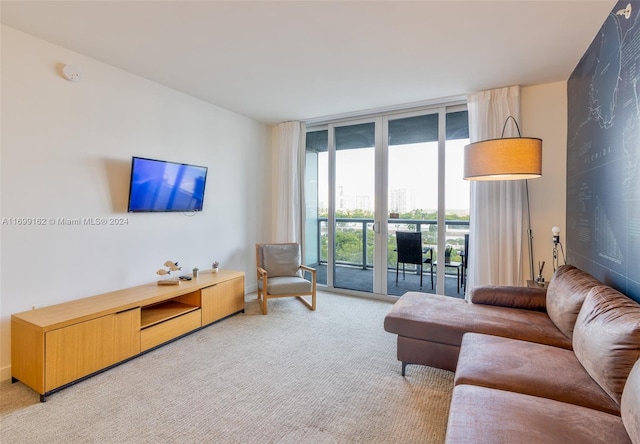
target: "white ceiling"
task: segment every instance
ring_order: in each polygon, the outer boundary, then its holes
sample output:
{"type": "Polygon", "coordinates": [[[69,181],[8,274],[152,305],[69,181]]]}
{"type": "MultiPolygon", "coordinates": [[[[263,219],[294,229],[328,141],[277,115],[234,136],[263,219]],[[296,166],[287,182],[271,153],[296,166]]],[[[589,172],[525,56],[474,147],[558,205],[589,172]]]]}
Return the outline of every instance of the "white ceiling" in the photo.
{"type": "Polygon", "coordinates": [[[264,123],[308,119],[435,100],[502,86],[539,84],[566,80],[616,3],[616,0],[566,1],[336,1],[28,1],[1,1],[1,19],[4,24],[264,123]]]}

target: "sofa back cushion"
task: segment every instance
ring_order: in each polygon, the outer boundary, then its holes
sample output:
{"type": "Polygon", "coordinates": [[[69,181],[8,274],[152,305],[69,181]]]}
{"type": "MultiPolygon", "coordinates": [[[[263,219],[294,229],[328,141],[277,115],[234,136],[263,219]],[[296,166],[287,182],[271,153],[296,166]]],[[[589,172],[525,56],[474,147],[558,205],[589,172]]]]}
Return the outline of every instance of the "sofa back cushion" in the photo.
{"type": "Polygon", "coordinates": [[[587,273],[571,265],[563,265],[558,268],[554,274],[547,289],[546,300],[546,307],[548,315],[556,327],[566,336],[572,340],[574,326],[584,300],[591,288],[602,283],[587,273]]]}
{"type": "Polygon", "coordinates": [[[603,285],[594,287],[589,293],[578,316],[573,335],[573,345],[576,356],[588,373],[602,388],[613,399],[620,404],[624,386],[633,366],[640,357],[640,305],[612,288],[603,285]]]}
{"type": "Polygon", "coordinates": [[[622,397],[621,412],[623,423],[627,432],[633,443],[640,443],[640,360],[638,360],[634,366],[626,382],[622,397]]]}

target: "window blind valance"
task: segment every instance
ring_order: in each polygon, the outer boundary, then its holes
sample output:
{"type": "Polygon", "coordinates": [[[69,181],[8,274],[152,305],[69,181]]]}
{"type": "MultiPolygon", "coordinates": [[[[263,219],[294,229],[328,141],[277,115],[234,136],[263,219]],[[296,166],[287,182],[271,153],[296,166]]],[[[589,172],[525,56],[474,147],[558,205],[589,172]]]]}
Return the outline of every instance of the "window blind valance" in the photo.
{"type": "MultiPolygon", "coordinates": [[[[438,141],[438,114],[427,114],[418,116],[398,119],[389,121],[389,145],[398,145],[431,142],[438,141]]],[[[375,146],[375,131],[374,122],[335,128],[336,150],[366,148],[375,146]]],[[[446,140],[469,139],[468,120],[468,111],[446,113],[446,140]]],[[[308,151],[322,152],[328,150],[328,130],[323,130],[307,132],[306,141],[306,147],[308,151]]]]}

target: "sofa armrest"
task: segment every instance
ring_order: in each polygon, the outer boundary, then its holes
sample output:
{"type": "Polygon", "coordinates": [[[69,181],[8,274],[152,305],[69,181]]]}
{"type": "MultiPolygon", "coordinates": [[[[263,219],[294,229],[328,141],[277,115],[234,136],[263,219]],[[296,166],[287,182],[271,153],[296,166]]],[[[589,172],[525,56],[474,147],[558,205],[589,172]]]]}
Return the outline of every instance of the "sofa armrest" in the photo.
{"type": "Polygon", "coordinates": [[[473,288],[470,292],[470,301],[475,304],[490,305],[524,309],[538,311],[546,311],[546,289],[542,288],[533,288],[513,286],[480,286],[473,288]]]}

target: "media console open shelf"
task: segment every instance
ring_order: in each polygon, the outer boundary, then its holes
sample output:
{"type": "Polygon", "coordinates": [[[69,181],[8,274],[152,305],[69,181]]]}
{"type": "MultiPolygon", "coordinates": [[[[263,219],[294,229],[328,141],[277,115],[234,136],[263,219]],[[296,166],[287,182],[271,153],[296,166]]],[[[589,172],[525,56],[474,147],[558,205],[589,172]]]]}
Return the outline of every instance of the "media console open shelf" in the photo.
{"type": "Polygon", "coordinates": [[[159,286],[155,283],[143,285],[45,307],[12,315],[11,328],[12,382],[20,381],[40,393],[40,400],[44,402],[48,395],[78,381],[135,357],[154,348],[234,314],[244,311],[244,272],[221,270],[216,273],[203,271],[197,277],[178,286],[159,286]]]}
{"type": "Polygon", "coordinates": [[[195,310],[199,310],[199,307],[186,304],[173,300],[145,307],[141,310],[141,329],[143,329],[195,310]]]}

